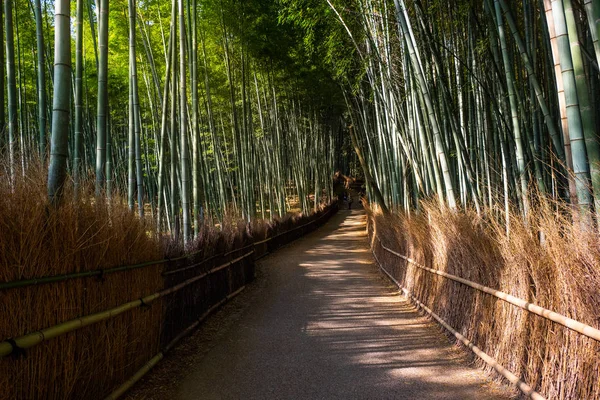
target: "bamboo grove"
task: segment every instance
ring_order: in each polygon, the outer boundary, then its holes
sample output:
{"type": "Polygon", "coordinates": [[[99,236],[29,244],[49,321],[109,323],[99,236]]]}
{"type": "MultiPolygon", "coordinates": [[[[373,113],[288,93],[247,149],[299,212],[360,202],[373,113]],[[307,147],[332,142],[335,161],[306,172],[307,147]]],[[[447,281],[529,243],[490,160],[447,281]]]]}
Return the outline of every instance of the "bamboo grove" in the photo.
{"type": "Polygon", "coordinates": [[[293,193],[304,211],[319,204],[310,200],[312,192],[332,197],[331,175],[341,165],[348,165],[348,154],[354,146],[366,180],[370,197],[386,208],[419,208],[419,200],[432,197],[452,209],[468,206],[506,216],[506,229],[513,205],[525,219],[536,202],[533,192],[569,203],[582,226],[592,227],[600,210],[600,183],[598,135],[600,45],[598,39],[599,3],[592,0],[492,0],[447,2],[431,0],[287,0],[261,1],[213,0],[151,1],[138,4],[133,0],[23,1],[4,1],[2,34],[5,45],[0,76],[6,80],[0,124],[5,128],[2,140],[9,179],[19,179],[37,153],[44,160],[50,152],[49,195],[55,198],[68,172],[76,187],[90,177],[95,180],[96,195],[108,198],[117,190],[140,215],[148,214],[163,227],[191,238],[205,218],[219,220],[232,211],[246,219],[284,214],[291,206],[289,199],[293,193]],[[54,139],[48,152],[50,132],[54,139]]]}
{"type": "Polygon", "coordinates": [[[280,26],[275,3],[222,0],[183,0],[138,2],[134,0],[79,0],[75,1],[5,0],[2,13],[4,51],[0,76],[6,80],[6,99],[2,90],[0,125],[4,128],[0,143],[8,161],[4,172],[11,181],[25,177],[28,165],[40,159],[49,164],[48,192],[51,201],[59,202],[65,180],[72,180],[76,195],[83,195],[83,182],[94,181],[96,198],[110,201],[115,192],[126,198],[130,208],[187,241],[193,237],[205,221],[221,221],[227,216],[274,218],[296,207],[306,212],[318,207],[323,197],[333,197],[332,175],[337,162],[336,151],[343,141],[338,106],[325,103],[329,92],[336,89],[334,82],[322,84],[324,71],[304,64],[302,40],[291,27],[280,26]]]}
{"type": "MultiPolygon", "coordinates": [[[[308,25],[302,21],[308,17],[331,39],[318,48],[343,87],[349,112],[348,119],[363,152],[373,197],[389,205],[406,209],[418,207],[420,198],[436,197],[450,208],[469,205],[479,210],[487,206],[506,216],[507,230],[509,210],[514,204],[525,218],[530,211],[533,191],[572,204],[576,220],[589,227],[600,210],[600,182],[598,137],[600,48],[598,40],[600,2],[589,0],[491,0],[450,2],[425,0],[288,1],[286,18],[301,27],[308,25]],[[344,40],[345,53],[340,53],[332,42],[344,40]]],[[[304,31],[310,37],[311,26],[304,31]]]]}

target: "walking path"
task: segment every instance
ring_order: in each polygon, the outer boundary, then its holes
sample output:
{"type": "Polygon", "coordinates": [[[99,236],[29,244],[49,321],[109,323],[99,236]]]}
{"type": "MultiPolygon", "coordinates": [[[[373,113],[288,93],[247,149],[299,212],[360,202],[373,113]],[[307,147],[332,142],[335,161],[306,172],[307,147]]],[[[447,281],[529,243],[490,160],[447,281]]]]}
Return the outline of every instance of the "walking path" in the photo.
{"type": "Polygon", "coordinates": [[[410,303],[378,273],[369,250],[364,224],[366,216],[362,210],[341,210],[325,226],[267,257],[259,263],[258,289],[249,289],[228,311],[227,306],[215,316],[218,326],[212,328],[213,336],[206,341],[206,332],[192,336],[179,352],[174,353],[166,366],[129,396],[135,398],[225,399],[507,399],[508,391],[488,381],[483,373],[467,365],[463,353],[450,344],[438,327],[420,315],[410,303]],[[185,364],[178,377],[169,377],[169,364],[174,365],[179,361],[185,364]],[[155,390],[152,385],[168,387],[163,392],[155,390]],[[234,321],[226,322],[231,319],[227,314],[235,314],[234,321]],[[218,329],[221,337],[213,337],[218,329]]]}

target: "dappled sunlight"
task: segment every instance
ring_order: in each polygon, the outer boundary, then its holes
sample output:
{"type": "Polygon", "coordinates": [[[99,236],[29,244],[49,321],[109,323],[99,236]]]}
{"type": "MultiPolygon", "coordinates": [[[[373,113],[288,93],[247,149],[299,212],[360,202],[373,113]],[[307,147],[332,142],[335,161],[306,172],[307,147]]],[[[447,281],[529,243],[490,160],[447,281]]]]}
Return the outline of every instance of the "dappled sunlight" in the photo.
{"type": "Polygon", "coordinates": [[[203,360],[202,366],[189,380],[188,386],[195,388],[183,398],[195,399],[198,393],[220,393],[233,390],[238,398],[246,398],[248,389],[257,398],[272,398],[275,392],[279,398],[333,398],[338,399],[361,398],[429,399],[506,398],[482,395],[481,387],[485,380],[481,374],[459,363],[457,353],[436,327],[424,317],[379,274],[369,250],[363,211],[339,211],[326,225],[260,262],[259,267],[268,278],[269,284],[247,316],[212,355],[203,360]]]}
{"type": "Polygon", "coordinates": [[[386,288],[375,269],[367,267],[373,263],[366,238],[365,220],[362,215],[349,215],[336,230],[321,238],[317,245],[305,251],[306,261],[299,263],[299,267],[305,269],[303,276],[311,281],[308,297],[318,303],[318,309],[308,315],[306,323],[301,328],[302,333],[315,340],[328,357],[343,357],[348,365],[378,376],[384,375],[393,379],[417,378],[419,382],[447,383],[472,372],[467,368],[456,365],[457,356],[435,327],[416,312],[411,304],[393,288],[386,288]]]}

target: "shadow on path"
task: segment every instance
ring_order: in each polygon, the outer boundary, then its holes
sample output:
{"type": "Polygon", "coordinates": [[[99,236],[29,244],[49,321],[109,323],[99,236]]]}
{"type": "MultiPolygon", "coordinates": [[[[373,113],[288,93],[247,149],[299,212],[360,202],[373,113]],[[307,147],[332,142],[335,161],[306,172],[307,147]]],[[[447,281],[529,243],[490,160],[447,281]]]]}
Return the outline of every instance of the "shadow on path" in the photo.
{"type": "Polygon", "coordinates": [[[449,343],[436,326],[418,314],[414,307],[381,277],[374,264],[368,247],[364,224],[365,216],[363,210],[342,210],[322,228],[267,257],[258,266],[265,284],[239,318],[186,373],[176,384],[171,398],[190,399],[506,399],[508,394],[489,383],[483,373],[466,365],[460,352],[449,343]]]}

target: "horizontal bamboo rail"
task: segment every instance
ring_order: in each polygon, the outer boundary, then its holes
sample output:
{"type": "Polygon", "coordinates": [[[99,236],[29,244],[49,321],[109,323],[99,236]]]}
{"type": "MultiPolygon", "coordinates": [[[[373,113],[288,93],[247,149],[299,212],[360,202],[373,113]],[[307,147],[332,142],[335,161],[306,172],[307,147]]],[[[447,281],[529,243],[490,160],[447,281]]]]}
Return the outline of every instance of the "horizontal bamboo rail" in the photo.
{"type": "Polygon", "coordinates": [[[138,299],[101,312],[96,313],[81,317],[15,338],[0,342],[0,357],[8,356],[18,349],[27,349],[39,344],[42,342],[99,322],[113,318],[125,312],[139,307],[143,305],[147,305],[160,298],[175,292],[211,274],[228,267],[248,257],[254,253],[253,250],[233,260],[214,268],[209,271],[188,279],[174,286],[138,299]]]}
{"type": "Polygon", "coordinates": [[[221,253],[212,256],[208,258],[202,260],[202,261],[180,268],[163,272],[161,276],[167,276],[175,274],[191,269],[197,268],[197,267],[205,264],[217,258],[226,256],[226,253],[221,253]]]}
{"type": "Polygon", "coordinates": [[[165,355],[184,337],[188,335],[213,312],[222,305],[237,295],[245,289],[245,285],[241,288],[230,294],[207,310],[199,319],[185,329],[164,347],[165,348],[153,357],[145,364],[132,376],[106,397],[106,400],[116,400],[130,389],[137,382],[165,357],[165,355]]]}
{"type": "MultiPolygon", "coordinates": [[[[208,310],[196,321],[185,329],[179,334],[161,351],[153,357],[145,364],[131,377],[106,397],[106,400],[115,400],[122,396],[126,392],[164,358],[165,354],[173,348],[179,340],[186,336],[192,331],[217,308],[241,292],[246,287],[242,287],[227,296],[208,310]]],[[[303,225],[251,244],[242,248],[233,250],[223,254],[225,256],[255,246],[266,243],[278,237],[310,225],[320,220],[330,213],[333,208],[331,208],[318,218],[303,225]]],[[[162,274],[165,275],[186,270],[208,261],[204,260],[205,261],[162,274]]]]}
{"type": "Polygon", "coordinates": [[[450,332],[467,347],[487,364],[493,368],[525,394],[535,400],[545,400],[545,397],[531,388],[528,384],[520,380],[517,376],[497,362],[497,361],[479,348],[473,343],[457,331],[429,308],[418,300],[411,292],[400,284],[381,264],[374,251],[372,251],[374,257],[380,269],[384,272],[386,276],[398,286],[406,296],[410,298],[413,302],[430,315],[450,332]]]}
{"type": "MultiPolygon", "coordinates": [[[[244,255],[196,276],[186,280],[172,287],[136,300],[118,306],[104,311],[81,317],[68,321],[12,339],[8,339],[0,342],[0,357],[8,356],[18,349],[25,349],[30,348],[42,342],[72,331],[115,317],[127,311],[150,303],[162,297],[175,292],[209,275],[227,267],[253,254],[254,249],[244,255]]],[[[95,276],[113,272],[129,270],[162,263],[185,259],[202,251],[198,251],[177,258],[154,261],[133,265],[116,267],[103,270],[98,270],[27,280],[8,282],[0,284],[0,289],[14,288],[45,283],[56,282],[75,278],[95,276]]],[[[191,269],[203,264],[219,256],[223,256],[261,244],[283,235],[305,227],[318,221],[331,213],[333,206],[317,218],[305,224],[236,250],[216,255],[197,263],[162,274],[167,275],[191,269]]]]}
{"type": "Polygon", "coordinates": [[[29,286],[52,283],[78,278],[91,277],[100,277],[111,273],[127,271],[162,264],[169,262],[177,261],[188,258],[201,252],[201,250],[174,258],[168,258],[130,265],[119,266],[110,268],[87,271],[51,276],[0,283],[0,290],[11,289],[29,286]]]}
{"type": "Polygon", "coordinates": [[[511,295],[468,280],[445,272],[424,266],[412,259],[396,252],[383,244],[378,236],[375,236],[384,250],[428,272],[450,279],[494,296],[504,301],[559,324],[597,341],[600,341],[600,330],[593,327],[547,309],[511,295]]]}
{"type": "MultiPolygon", "coordinates": [[[[101,277],[108,274],[132,270],[182,260],[201,253],[204,250],[200,250],[174,258],[168,258],[136,264],[113,267],[109,268],[50,276],[6,282],[0,282],[0,291],[5,290],[37,285],[53,283],[79,278],[92,277],[101,277]]],[[[197,263],[184,267],[170,271],[163,272],[163,276],[167,276],[198,267],[216,258],[227,256],[234,253],[239,252],[254,246],[265,243],[276,238],[307,226],[320,220],[331,212],[333,203],[331,203],[330,209],[314,220],[300,226],[278,234],[274,236],[231,251],[214,255],[197,263]]]]}

